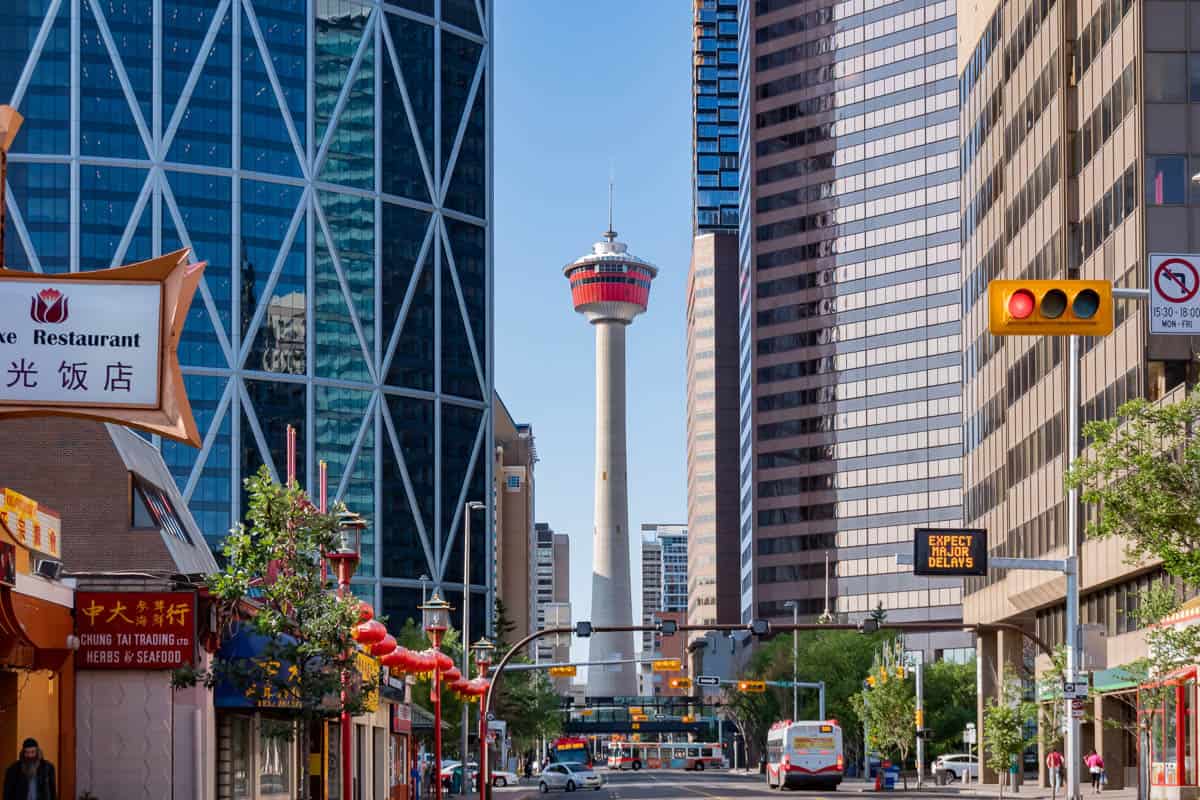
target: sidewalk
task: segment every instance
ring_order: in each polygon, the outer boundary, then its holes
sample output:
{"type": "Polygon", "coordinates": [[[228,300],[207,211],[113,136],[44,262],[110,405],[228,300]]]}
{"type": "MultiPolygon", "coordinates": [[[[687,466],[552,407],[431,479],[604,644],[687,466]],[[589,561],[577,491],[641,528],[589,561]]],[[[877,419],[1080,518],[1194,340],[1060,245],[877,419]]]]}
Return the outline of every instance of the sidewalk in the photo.
{"type": "MultiPolygon", "coordinates": [[[[1001,797],[999,784],[955,784],[940,786],[928,781],[918,790],[914,781],[910,779],[908,790],[903,790],[899,785],[893,794],[922,797],[949,798],[953,797],[994,799],[1001,797]]],[[[1006,786],[1002,796],[1016,800],[1051,800],[1055,798],[1062,800],[1064,793],[1062,788],[1053,796],[1049,787],[1040,787],[1031,782],[1023,784],[1016,792],[1006,786]]],[[[1137,800],[1137,787],[1107,790],[1094,794],[1089,784],[1081,787],[1081,795],[1087,800],[1137,800]]],[[[850,778],[839,787],[840,792],[874,793],[874,783],[850,778]]]]}

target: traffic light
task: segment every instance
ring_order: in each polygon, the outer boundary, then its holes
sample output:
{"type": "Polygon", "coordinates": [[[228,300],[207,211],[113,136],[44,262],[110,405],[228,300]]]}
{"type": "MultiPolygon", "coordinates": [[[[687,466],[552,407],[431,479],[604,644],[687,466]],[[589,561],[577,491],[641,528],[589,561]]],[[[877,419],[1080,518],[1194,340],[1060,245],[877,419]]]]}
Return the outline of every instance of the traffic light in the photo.
{"type": "Polygon", "coordinates": [[[765,681],[757,680],[742,680],[738,682],[738,691],[746,693],[763,693],[766,689],[765,681]]]}
{"type": "Polygon", "coordinates": [[[888,672],[886,667],[880,667],[879,673],[880,677],[880,683],[886,683],[888,679],[888,672]]]}
{"type": "Polygon", "coordinates": [[[1103,336],[1112,332],[1114,325],[1112,282],[1103,280],[993,280],[988,284],[989,302],[989,330],[994,335],[1072,335],[1103,336]]]}
{"type": "Polygon", "coordinates": [[[690,689],[692,686],[692,679],[687,677],[678,677],[669,679],[669,688],[674,689],[690,689]]]}
{"type": "Polygon", "coordinates": [[[548,669],[549,675],[556,678],[575,677],[577,672],[576,667],[572,665],[566,666],[553,666],[548,669]]]}
{"type": "Polygon", "coordinates": [[[652,662],[652,672],[669,672],[680,671],[682,667],[680,659],[660,659],[652,662]]]}
{"type": "Polygon", "coordinates": [[[903,665],[896,667],[896,678],[903,681],[906,677],[906,669],[903,665]]]}
{"type": "Polygon", "coordinates": [[[923,709],[915,709],[914,714],[914,719],[915,725],[918,730],[924,729],[924,713],[923,709]]]}

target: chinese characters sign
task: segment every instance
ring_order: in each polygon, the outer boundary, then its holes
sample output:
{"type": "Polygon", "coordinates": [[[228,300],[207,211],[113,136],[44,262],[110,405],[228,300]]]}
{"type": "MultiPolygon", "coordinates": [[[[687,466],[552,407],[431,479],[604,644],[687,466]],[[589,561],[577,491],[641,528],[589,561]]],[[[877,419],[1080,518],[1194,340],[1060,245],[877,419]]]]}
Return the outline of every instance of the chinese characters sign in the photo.
{"type": "Polygon", "coordinates": [[[191,663],[195,647],[195,594],[187,592],[174,593],[154,592],[81,592],[76,593],[76,633],[80,640],[75,662],[78,669],[172,669],[191,663]]]}
{"type": "Polygon", "coordinates": [[[40,507],[37,502],[13,490],[5,488],[0,499],[0,521],[14,537],[28,548],[55,559],[61,558],[61,520],[57,514],[44,507],[40,507]]]}
{"type": "Polygon", "coordinates": [[[913,571],[914,575],[937,576],[982,576],[987,574],[987,531],[980,529],[943,528],[934,529],[919,528],[914,530],[914,562],[913,571]]]}
{"type": "Polygon", "coordinates": [[[0,327],[0,404],[68,403],[95,406],[158,407],[162,290],[160,283],[104,282],[77,282],[49,276],[0,281],[0,308],[7,309],[0,327]]]}

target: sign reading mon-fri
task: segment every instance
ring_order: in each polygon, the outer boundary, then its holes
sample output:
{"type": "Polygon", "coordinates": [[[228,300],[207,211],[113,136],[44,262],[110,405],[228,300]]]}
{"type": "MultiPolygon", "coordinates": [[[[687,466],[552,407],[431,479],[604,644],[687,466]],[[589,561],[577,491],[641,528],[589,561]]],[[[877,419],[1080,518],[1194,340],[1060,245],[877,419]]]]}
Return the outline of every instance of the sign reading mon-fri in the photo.
{"type": "Polygon", "coordinates": [[[1149,256],[1150,322],[1150,332],[1155,334],[1200,335],[1200,255],[1157,253],[1149,256]]]}
{"type": "Polygon", "coordinates": [[[948,528],[916,528],[914,532],[914,550],[913,573],[917,575],[934,576],[981,576],[987,574],[987,531],[982,529],[948,528]]]}

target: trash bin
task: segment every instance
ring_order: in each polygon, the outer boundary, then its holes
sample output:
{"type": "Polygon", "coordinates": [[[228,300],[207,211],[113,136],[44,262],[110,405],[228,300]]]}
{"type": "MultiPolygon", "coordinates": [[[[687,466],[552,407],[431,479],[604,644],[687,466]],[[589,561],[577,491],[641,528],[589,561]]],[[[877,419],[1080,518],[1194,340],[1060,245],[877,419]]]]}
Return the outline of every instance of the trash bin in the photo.
{"type": "Polygon", "coordinates": [[[884,791],[894,791],[897,783],[900,777],[900,767],[897,765],[890,765],[884,769],[884,783],[883,787],[884,791]]]}

